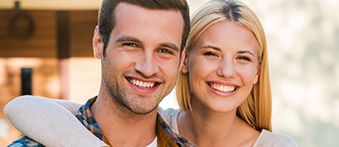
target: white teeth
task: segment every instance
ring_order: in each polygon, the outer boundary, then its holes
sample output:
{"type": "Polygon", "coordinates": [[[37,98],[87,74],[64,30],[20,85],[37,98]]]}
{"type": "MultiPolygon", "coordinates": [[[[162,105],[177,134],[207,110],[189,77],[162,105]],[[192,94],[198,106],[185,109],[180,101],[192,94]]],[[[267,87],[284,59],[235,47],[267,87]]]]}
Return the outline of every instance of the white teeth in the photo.
{"type": "Polygon", "coordinates": [[[147,88],[154,87],[155,86],[155,82],[145,82],[134,79],[132,79],[128,81],[132,82],[131,83],[139,87],[143,88],[147,88]]]}
{"type": "Polygon", "coordinates": [[[234,86],[228,86],[216,84],[211,84],[210,87],[216,90],[223,92],[230,92],[234,91],[236,87],[234,86]]]}

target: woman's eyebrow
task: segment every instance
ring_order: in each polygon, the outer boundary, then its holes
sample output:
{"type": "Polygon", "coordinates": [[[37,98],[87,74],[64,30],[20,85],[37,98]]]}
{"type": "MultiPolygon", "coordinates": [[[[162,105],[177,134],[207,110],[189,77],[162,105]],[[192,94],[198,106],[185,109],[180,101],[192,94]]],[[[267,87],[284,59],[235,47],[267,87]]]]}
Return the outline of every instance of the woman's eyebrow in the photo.
{"type": "Polygon", "coordinates": [[[241,54],[247,53],[251,54],[253,57],[254,55],[251,51],[247,50],[241,50],[237,52],[241,54]]]}
{"type": "Polygon", "coordinates": [[[201,49],[210,48],[215,50],[220,51],[221,49],[217,47],[209,45],[205,45],[207,46],[202,46],[201,49]]]}

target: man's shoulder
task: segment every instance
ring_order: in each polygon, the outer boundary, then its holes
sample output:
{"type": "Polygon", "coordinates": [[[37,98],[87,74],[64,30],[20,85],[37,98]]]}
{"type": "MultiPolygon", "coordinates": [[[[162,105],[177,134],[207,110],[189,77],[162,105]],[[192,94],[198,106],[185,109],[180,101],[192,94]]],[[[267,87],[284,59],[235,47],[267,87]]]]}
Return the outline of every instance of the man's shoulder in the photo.
{"type": "Polygon", "coordinates": [[[7,146],[10,147],[44,147],[44,146],[33,140],[27,137],[23,137],[21,138],[20,138],[9,145],[7,146]]]}

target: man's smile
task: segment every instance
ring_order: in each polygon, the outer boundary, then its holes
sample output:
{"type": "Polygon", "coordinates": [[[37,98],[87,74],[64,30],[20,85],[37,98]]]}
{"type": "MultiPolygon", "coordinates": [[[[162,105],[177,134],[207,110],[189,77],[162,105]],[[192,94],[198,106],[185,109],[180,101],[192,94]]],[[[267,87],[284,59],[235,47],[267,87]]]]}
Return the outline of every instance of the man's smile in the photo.
{"type": "Polygon", "coordinates": [[[152,88],[160,84],[160,82],[146,81],[141,80],[130,77],[126,77],[127,81],[128,81],[132,84],[137,86],[141,88],[152,88]]]}

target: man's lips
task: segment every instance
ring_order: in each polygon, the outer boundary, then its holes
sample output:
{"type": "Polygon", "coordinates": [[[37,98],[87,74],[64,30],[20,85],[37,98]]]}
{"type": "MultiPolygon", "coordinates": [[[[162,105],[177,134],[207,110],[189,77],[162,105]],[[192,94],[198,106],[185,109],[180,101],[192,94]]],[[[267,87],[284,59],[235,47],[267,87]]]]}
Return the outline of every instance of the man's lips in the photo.
{"type": "Polygon", "coordinates": [[[144,89],[157,87],[158,86],[162,83],[161,82],[151,81],[147,81],[131,77],[125,77],[128,82],[140,88],[144,88],[144,89]]]}

